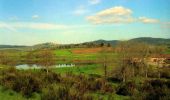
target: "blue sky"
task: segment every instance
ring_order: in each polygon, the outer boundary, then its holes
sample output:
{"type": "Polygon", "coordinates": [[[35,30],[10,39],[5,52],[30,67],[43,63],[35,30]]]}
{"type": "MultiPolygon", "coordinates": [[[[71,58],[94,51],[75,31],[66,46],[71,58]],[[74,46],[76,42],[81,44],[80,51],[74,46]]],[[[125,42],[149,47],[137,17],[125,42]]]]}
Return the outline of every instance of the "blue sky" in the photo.
{"type": "Polygon", "coordinates": [[[111,40],[125,40],[138,37],[149,37],[170,38],[170,6],[167,4],[170,4],[170,0],[0,0],[0,44],[30,45],[46,42],[63,43],[63,44],[70,43],[78,43],[87,41],[91,41],[100,39],[111,40]]]}

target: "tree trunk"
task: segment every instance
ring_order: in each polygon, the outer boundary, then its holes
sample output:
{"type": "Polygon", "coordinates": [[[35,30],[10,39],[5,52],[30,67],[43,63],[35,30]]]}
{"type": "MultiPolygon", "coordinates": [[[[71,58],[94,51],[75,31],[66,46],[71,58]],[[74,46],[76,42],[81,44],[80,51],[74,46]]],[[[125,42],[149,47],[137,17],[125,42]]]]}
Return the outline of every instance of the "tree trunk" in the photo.
{"type": "Polygon", "coordinates": [[[131,65],[132,69],[132,77],[136,76],[135,75],[135,67],[134,69],[135,65],[135,62],[131,60],[132,62],[132,67],[131,65]]]}
{"type": "Polygon", "coordinates": [[[123,79],[124,84],[126,81],[125,76],[123,79]]]}
{"type": "Polygon", "coordinates": [[[104,68],[105,72],[104,75],[105,73],[105,79],[107,76],[107,68],[106,64],[104,64],[104,68]]]}
{"type": "Polygon", "coordinates": [[[48,76],[49,71],[47,66],[46,71],[48,76]]]}
{"type": "Polygon", "coordinates": [[[157,65],[158,69],[158,78],[162,77],[161,76],[160,71],[160,61],[157,62],[158,66],[157,65]]]}
{"type": "Polygon", "coordinates": [[[148,76],[148,65],[146,65],[145,76],[146,79],[148,76]]]}
{"type": "Polygon", "coordinates": [[[161,76],[160,71],[159,70],[158,77],[160,80],[161,76]]]}
{"type": "Polygon", "coordinates": [[[135,70],[133,65],[132,72],[133,78],[135,75],[135,70]]]}
{"type": "Polygon", "coordinates": [[[126,82],[126,77],[124,72],[123,75],[123,82],[126,82]]]}
{"type": "Polygon", "coordinates": [[[104,69],[104,75],[106,79],[107,76],[107,68],[106,61],[106,57],[104,57],[104,61],[103,65],[104,69]]]}

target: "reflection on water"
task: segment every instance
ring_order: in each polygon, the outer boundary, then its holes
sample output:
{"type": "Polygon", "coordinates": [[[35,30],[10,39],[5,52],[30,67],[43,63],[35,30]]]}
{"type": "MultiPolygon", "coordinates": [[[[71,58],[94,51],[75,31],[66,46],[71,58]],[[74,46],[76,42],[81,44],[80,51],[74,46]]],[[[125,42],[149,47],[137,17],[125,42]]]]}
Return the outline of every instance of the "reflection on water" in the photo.
{"type": "MultiPolygon", "coordinates": [[[[28,64],[21,64],[23,65],[18,65],[17,64],[16,69],[40,69],[44,67],[40,66],[39,66],[35,64],[30,65],[28,64]]],[[[68,67],[74,67],[76,65],[74,64],[60,64],[52,66],[49,68],[55,68],[68,67]]]]}

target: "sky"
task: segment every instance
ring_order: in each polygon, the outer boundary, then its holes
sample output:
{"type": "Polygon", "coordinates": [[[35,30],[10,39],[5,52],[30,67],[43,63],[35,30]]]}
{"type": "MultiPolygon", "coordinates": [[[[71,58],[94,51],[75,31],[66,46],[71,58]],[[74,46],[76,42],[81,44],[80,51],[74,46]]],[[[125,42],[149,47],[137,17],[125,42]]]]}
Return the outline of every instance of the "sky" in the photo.
{"type": "Polygon", "coordinates": [[[170,38],[170,0],[0,0],[0,44],[21,45],[32,45],[40,43],[51,42],[60,44],[79,43],[88,41],[92,41],[101,39],[108,40],[126,40],[139,37],[145,37],[166,38],[170,38]]]}

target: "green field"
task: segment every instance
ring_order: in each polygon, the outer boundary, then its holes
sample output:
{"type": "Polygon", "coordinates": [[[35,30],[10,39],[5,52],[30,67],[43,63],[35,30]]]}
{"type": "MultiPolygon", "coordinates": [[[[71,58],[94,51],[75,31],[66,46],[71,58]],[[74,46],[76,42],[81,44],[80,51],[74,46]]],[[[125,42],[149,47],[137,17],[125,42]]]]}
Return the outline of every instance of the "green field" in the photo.
{"type": "Polygon", "coordinates": [[[57,62],[60,63],[71,62],[75,60],[96,60],[97,58],[98,55],[99,57],[99,53],[87,54],[76,54],[72,53],[72,50],[74,49],[63,49],[59,50],[55,50],[56,57],[59,61],[57,62]]]}
{"type": "MultiPolygon", "coordinates": [[[[66,83],[49,83],[43,83],[48,86],[47,87],[45,86],[43,87],[41,92],[37,92],[32,94],[32,96],[28,98],[23,95],[23,93],[14,91],[15,90],[5,88],[5,86],[1,85],[0,88],[0,100],[41,100],[42,93],[46,93],[43,90],[47,91],[47,89],[50,86],[58,87],[62,87],[63,85],[73,81],[76,86],[79,82],[82,84],[87,84],[86,81],[91,78],[95,78],[92,82],[92,86],[94,84],[93,81],[103,79],[108,83],[106,84],[112,84],[110,85],[114,90],[114,92],[110,92],[102,93],[104,92],[100,90],[92,91],[88,91],[86,95],[90,94],[92,96],[97,100],[97,99],[102,98],[102,100],[113,100],[109,98],[114,98],[114,100],[130,100],[132,96],[128,95],[118,95],[116,92],[119,87],[124,85],[119,81],[109,80],[109,78],[115,73],[112,73],[114,69],[118,67],[115,61],[118,57],[116,53],[114,52],[108,52],[104,55],[100,52],[95,49],[89,49],[85,50],[87,48],[73,48],[71,49],[61,49],[53,50],[54,53],[56,58],[56,64],[75,64],[75,66],[73,67],[52,68],[49,69],[50,73],[54,73],[60,75],[62,79],[62,81],[66,81],[66,83]],[[101,62],[106,55],[107,58],[108,54],[111,58],[112,59],[108,58],[106,59],[110,59],[112,63],[108,63],[107,66],[108,76],[105,80],[105,75],[103,63],[101,63],[101,62]],[[82,75],[86,80],[81,80],[82,75]],[[68,76],[66,75],[71,75],[71,80],[68,76]],[[83,51],[84,49],[84,53],[80,52],[83,51]]],[[[41,79],[42,78],[38,75],[46,76],[46,72],[44,75],[44,71],[40,69],[28,70],[20,70],[14,71],[17,69],[10,71],[12,65],[0,65],[0,74],[1,74],[0,78],[1,82],[4,77],[3,75],[8,76],[8,73],[14,77],[14,72],[16,75],[20,75],[21,79],[23,78],[22,75],[31,75],[28,77],[31,77],[32,73],[36,77],[41,79]],[[4,75],[4,71],[6,72],[4,75]]],[[[8,57],[17,61],[18,63],[16,64],[26,64],[27,55],[30,51],[5,50],[0,52],[7,53],[8,57]]],[[[135,92],[139,92],[139,89],[138,91],[136,90],[141,88],[145,81],[157,79],[158,74],[157,76],[158,69],[154,66],[151,67],[153,68],[148,70],[152,73],[148,73],[154,76],[154,78],[146,78],[139,76],[133,77],[131,80],[131,77],[129,81],[133,82],[137,86],[135,92]]],[[[163,74],[165,73],[166,76],[163,81],[169,81],[169,79],[168,79],[170,75],[166,69],[163,70],[163,74]]],[[[170,54],[170,50],[166,50],[165,54],[170,54]]],[[[71,84],[71,89],[75,91],[72,86],[71,84]]],[[[53,79],[53,76],[49,76],[52,77],[53,79]]],[[[7,80],[8,82],[8,77],[7,80]]],[[[22,81],[21,84],[22,86],[22,81]]],[[[97,84],[99,83],[94,83],[97,84]]]]}

